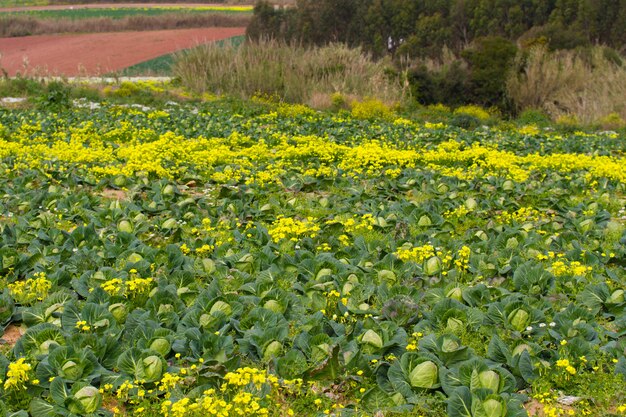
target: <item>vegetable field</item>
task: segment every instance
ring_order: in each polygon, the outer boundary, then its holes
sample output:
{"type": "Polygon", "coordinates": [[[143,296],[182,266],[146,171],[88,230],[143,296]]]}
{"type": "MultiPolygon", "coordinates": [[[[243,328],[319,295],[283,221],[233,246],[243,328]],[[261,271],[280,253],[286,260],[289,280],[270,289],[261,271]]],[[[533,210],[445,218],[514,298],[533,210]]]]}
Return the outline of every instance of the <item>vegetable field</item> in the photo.
{"type": "Polygon", "coordinates": [[[215,6],[179,7],[174,6],[160,7],[138,7],[80,8],[50,9],[52,10],[40,9],[6,12],[2,15],[9,16],[28,16],[43,19],[78,19],[105,18],[120,19],[125,17],[138,16],[153,16],[172,13],[252,13],[252,6],[223,6],[217,5],[215,6]]]}
{"type": "Polygon", "coordinates": [[[626,304],[624,299],[626,254],[626,140],[614,133],[559,132],[530,126],[481,127],[470,131],[447,125],[412,121],[387,112],[373,119],[366,104],[338,113],[318,113],[304,106],[218,100],[202,104],[175,104],[154,108],[113,106],[74,107],[71,111],[0,110],[0,322],[8,333],[23,333],[15,343],[0,344],[0,409],[9,415],[37,417],[83,415],[186,416],[388,415],[492,417],[534,415],[626,415],[626,304]]]}

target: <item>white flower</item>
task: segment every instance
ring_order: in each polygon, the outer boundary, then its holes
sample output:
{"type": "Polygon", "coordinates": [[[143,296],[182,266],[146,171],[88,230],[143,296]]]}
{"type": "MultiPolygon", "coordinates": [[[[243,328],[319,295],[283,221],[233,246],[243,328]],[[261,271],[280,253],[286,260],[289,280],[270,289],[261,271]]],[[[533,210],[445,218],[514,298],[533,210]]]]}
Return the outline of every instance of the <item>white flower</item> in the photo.
{"type": "Polygon", "coordinates": [[[533,330],[533,327],[531,326],[529,326],[525,329],[530,332],[531,331],[533,330]]]}
{"type": "Polygon", "coordinates": [[[556,323],[554,322],[550,322],[549,325],[551,327],[555,327],[556,325],[556,323]]]}
{"type": "Polygon", "coordinates": [[[544,323],[540,323],[539,326],[541,328],[545,327],[547,325],[544,323]]]}

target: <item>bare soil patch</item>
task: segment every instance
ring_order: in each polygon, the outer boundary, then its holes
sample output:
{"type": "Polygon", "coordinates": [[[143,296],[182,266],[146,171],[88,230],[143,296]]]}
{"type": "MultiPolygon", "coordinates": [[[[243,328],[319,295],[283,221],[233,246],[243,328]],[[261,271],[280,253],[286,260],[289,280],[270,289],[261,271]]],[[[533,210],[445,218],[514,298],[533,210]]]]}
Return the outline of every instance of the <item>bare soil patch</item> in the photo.
{"type": "Polygon", "coordinates": [[[34,75],[97,76],[119,70],[159,56],[205,43],[245,34],[245,27],[234,28],[207,28],[172,30],[130,32],[102,33],[75,35],[49,35],[8,38],[0,38],[0,68],[4,69],[11,77],[19,73],[34,75]]]}
{"type": "Polygon", "coordinates": [[[123,200],[127,199],[127,195],[125,191],[121,190],[107,188],[102,191],[102,197],[109,199],[116,200],[123,200]]]}
{"type": "Polygon", "coordinates": [[[4,333],[0,339],[9,346],[13,347],[21,337],[24,332],[24,330],[20,327],[10,324],[4,331],[4,333]]]}

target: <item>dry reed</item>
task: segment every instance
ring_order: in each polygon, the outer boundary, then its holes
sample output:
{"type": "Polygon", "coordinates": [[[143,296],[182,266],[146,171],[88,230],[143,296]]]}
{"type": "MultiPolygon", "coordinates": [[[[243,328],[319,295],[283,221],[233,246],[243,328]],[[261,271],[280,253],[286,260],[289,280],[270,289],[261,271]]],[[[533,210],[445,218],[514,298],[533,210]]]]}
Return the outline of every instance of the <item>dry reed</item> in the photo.
{"type": "Polygon", "coordinates": [[[509,78],[507,85],[508,95],[519,110],[534,108],[543,110],[555,120],[563,116],[574,117],[580,122],[587,124],[594,123],[611,114],[616,113],[626,120],[626,68],[607,58],[600,47],[595,48],[586,56],[574,51],[564,51],[550,52],[540,46],[529,51],[527,55],[518,57],[514,70],[509,78]]]}
{"type": "Polygon", "coordinates": [[[395,79],[391,79],[387,74],[388,62],[374,61],[360,49],[351,49],[341,44],[308,48],[271,40],[263,40],[257,43],[247,42],[240,46],[207,44],[179,54],[173,73],[178,76],[186,86],[195,91],[249,97],[260,94],[279,97],[285,101],[312,104],[324,102],[319,96],[337,93],[359,97],[375,97],[388,103],[401,101],[403,97],[402,85],[395,79]]]}

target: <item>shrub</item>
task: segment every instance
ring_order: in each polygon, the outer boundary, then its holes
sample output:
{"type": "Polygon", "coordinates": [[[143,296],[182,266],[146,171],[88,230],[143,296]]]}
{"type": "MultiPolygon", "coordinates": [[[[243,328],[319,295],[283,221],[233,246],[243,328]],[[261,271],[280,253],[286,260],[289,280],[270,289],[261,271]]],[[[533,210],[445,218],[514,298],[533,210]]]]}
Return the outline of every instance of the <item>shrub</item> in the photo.
{"type": "Polygon", "coordinates": [[[499,37],[487,37],[477,39],[473,46],[463,51],[462,55],[466,60],[469,66],[470,74],[469,78],[471,102],[489,105],[503,105],[505,100],[506,82],[511,65],[515,58],[517,52],[517,48],[514,43],[506,39],[499,37]]]}
{"type": "Polygon", "coordinates": [[[38,108],[48,110],[59,110],[67,108],[71,106],[71,88],[63,82],[57,81],[53,81],[48,83],[45,89],[35,100],[38,108]]]}
{"type": "Polygon", "coordinates": [[[550,117],[546,114],[540,109],[532,108],[528,108],[521,113],[518,118],[518,122],[521,124],[530,125],[546,125],[551,122],[550,117]]]}
{"type": "Polygon", "coordinates": [[[487,111],[480,107],[475,105],[468,105],[466,106],[462,106],[457,108],[454,112],[455,115],[461,115],[470,116],[475,118],[481,121],[485,121],[491,118],[490,114],[487,111]]]}
{"type": "Polygon", "coordinates": [[[620,129],[626,127],[626,121],[618,113],[614,112],[600,119],[598,122],[601,127],[605,129],[620,129]]]}
{"type": "Polygon", "coordinates": [[[382,101],[370,98],[360,102],[356,101],[351,103],[351,113],[353,117],[361,119],[373,119],[380,118],[388,120],[393,119],[394,115],[390,108],[385,105],[382,101]]]}

